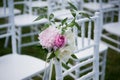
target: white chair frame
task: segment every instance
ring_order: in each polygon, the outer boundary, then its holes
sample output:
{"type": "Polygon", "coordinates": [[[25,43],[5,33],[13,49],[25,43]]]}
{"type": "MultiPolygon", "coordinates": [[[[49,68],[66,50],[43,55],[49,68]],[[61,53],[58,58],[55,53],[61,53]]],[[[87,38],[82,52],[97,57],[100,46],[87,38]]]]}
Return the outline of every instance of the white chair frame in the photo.
{"type": "MultiPolygon", "coordinates": [[[[120,4],[119,7],[117,8],[112,8],[106,11],[106,12],[117,11],[118,13],[117,17],[118,15],[118,22],[114,22],[114,20],[112,20],[114,18],[112,17],[109,18],[113,18],[111,19],[111,22],[109,22],[103,25],[103,30],[104,30],[107,32],[102,34],[102,38],[109,41],[113,43],[113,44],[109,43],[106,41],[104,41],[110,48],[118,52],[119,54],[120,52],[120,31],[119,33],[120,25],[119,27],[120,23],[120,4]],[[111,35],[115,35],[114,36],[118,38],[116,39],[111,37],[111,35]],[[118,46],[116,46],[112,45],[115,44],[118,46]]],[[[118,2],[120,3],[120,1],[118,2]]]]}
{"type": "MultiPolygon", "coordinates": [[[[98,16],[100,16],[97,12],[96,14],[93,18],[92,16],[91,19],[86,18],[80,19],[76,21],[79,25],[81,25],[81,44],[79,44],[78,42],[78,46],[77,50],[75,51],[76,55],[83,52],[88,49],[91,48],[93,48],[93,54],[92,54],[88,56],[85,56],[90,58],[88,58],[84,61],[80,62],[77,62],[77,64],[71,67],[70,68],[70,69],[64,71],[62,75],[59,73],[61,72],[60,65],[62,63],[55,61],[56,70],[58,70],[56,74],[56,80],[63,80],[62,76],[63,77],[69,74],[72,74],[76,76],[75,79],[76,80],[84,80],[88,79],[99,80],[99,49],[100,33],[101,32],[100,29],[101,31],[100,27],[101,29],[100,22],[100,17],[98,16]],[[92,45],[91,38],[92,37],[88,36],[87,38],[88,44],[87,42],[85,46],[84,40],[85,42],[85,36],[84,34],[85,28],[84,24],[81,23],[83,23],[88,21],[89,22],[91,21],[92,19],[95,23],[94,22],[95,27],[94,32],[94,42],[92,45]],[[87,64],[88,64],[91,63],[93,64],[92,69],[93,70],[89,72],[81,77],[76,75],[78,75],[78,69],[83,66],[87,64]],[[81,47],[79,47],[81,45],[83,46],[81,47]],[[75,72],[75,74],[73,73],[71,72],[75,72]],[[93,57],[90,57],[91,56],[93,57]]],[[[91,28],[88,32],[88,35],[92,34],[89,32],[91,32],[91,28]]],[[[76,37],[77,40],[80,40],[78,39],[80,38],[76,37]]],[[[79,61],[78,59],[75,61],[79,61]]],[[[83,54],[85,54],[84,52],[83,54]]]]}
{"type": "MultiPolygon", "coordinates": [[[[9,22],[8,18],[9,20],[8,16],[9,18],[9,10],[7,2],[7,0],[3,0],[3,5],[4,6],[0,7],[0,18],[2,18],[7,22],[5,23],[9,22]]],[[[7,25],[2,25],[2,27],[0,27],[1,30],[0,33],[1,31],[0,35],[2,35],[0,38],[5,38],[6,36],[7,35],[9,36],[10,34],[11,36],[10,31],[10,24],[5,24],[7,25]],[[3,29],[3,30],[2,31],[2,29],[3,29]],[[5,30],[4,31],[4,29],[5,29],[5,30]],[[6,33],[7,33],[7,34],[6,34],[6,33]],[[5,35],[4,35],[4,34],[5,34],[5,35]]],[[[17,15],[21,13],[22,12],[18,9],[14,8],[14,14],[17,15]]],[[[9,40],[5,40],[5,43],[9,42],[7,41],[9,40]]],[[[4,47],[7,47],[7,44],[5,44],[4,47]]],[[[0,23],[0,25],[1,25],[1,24],[0,23]]]]}
{"type": "MultiPolygon", "coordinates": [[[[14,16],[14,19],[15,23],[14,21],[16,28],[15,30],[17,35],[16,36],[18,48],[18,53],[22,53],[21,52],[22,47],[30,46],[33,45],[38,44],[38,40],[37,42],[34,38],[35,34],[36,35],[39,33],[38,28],[39,25],[43,24],[48,23],[48,19],[46,18],[42,18],[42,19],[38,21],[34,21],[38,16],[39,15],[34,15],[32,11],[32,7],[31,6],[27,6],[26,4],[28,1],[24,0],[24,2],[15,2],[15,5],[19,5],[24,4],[24,8],[25,7],[23,12],[24,13],[16,16],[14,16]],[[31,36],[31,40],[33,40],[31,42],[23,43],[22,42],[22,38],[25,37],[29,37],[27,36],[31,36]],[[22,29],[26,27],[26,26],[30,28],[31,31],[28,33],[22,34],[22,29]],[[21,21],[23,22],[20,22],[21,21]]],[[[31,0],[29,0],[29,4],[30,2],[31,4],[31,0]]]]}
{"type": "MultiPolygon", "coordinates": [[[[12,54],[10,54],[4,55],[0,57],[0,80],[20,80],[29,79],[31,80],[33,76],[37,75],[43,72],[44,70],[45,69],[46,69],[48,65],[46,62],[46,66],[45,68],[45,63],[44,61],[34,57],[26,55],[19,55],[17,52],[16,43],[15,34],[16,36],[15,31],[14,21],[14,17],[13,8],[14,10],[13,4],[13,0],[6,0],[8,1],[9,11],[9,16],[8,14],[9,21],[9,25],[11,28],[10,36],[11,34],[12,36],[12,54]]],[[[0,26],[4,26],[5,25],[0,25],[0,26]]]]}
{"type": "MultiPolygon", "coordinates": [[[[85,0],[83,0],[83,5],[82,5],[84,10],[84,8],[88,10],[87,11],[91,12],[91,14],[94,14],[96,12],[100,12],[101,14],[100,13],[101,17],[101,25],[102,23],[103,25],[104,21],[106,22],[106,20],[102,19],[103,18],[108,16],[112,16],[108,14],[106,14],[102,13],[108,9],[115,7],[115,5],[108,3],[104,2],[104,0],[88,0],[88,2],[85,2],[85,0]],[[92,5],[92,6],[91,7],[91,5],[92,5]]],[[[115,13],[111,13],[113,17],[114,14],[115,13]]]]}

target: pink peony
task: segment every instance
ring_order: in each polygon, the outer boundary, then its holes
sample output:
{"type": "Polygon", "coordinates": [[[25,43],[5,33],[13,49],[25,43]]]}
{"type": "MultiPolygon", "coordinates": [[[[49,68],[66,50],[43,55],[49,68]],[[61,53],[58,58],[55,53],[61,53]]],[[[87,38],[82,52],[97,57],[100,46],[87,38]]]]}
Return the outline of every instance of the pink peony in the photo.
{"type": "Polygon", "coordinates": [[[40,43],[43,47],[48,48],[53,48],[54,46],[54,41],[57,35],[59,34],[59,30],[57,28],[50,26],[52,27],[50,27],[46,29],[40,33],[38,38],[40,41],[40,43]]]}
{"type": "Polygon", "coordinates": [[[59,34],[55,37],[54,46],[58,48],[59,48],[63,47],[66,43],[66,39],[65,36],[64,36],[60,34],[59,34]]]}

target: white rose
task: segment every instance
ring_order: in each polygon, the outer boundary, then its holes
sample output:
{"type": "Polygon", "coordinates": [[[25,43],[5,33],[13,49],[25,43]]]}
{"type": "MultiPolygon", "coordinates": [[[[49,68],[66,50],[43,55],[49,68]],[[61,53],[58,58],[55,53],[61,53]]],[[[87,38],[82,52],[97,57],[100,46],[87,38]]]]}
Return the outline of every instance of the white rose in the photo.
{"type": "Polygon", "coordinates": [[[70,49],[75,50],[76,46],[75,45],[75,38],[74,33],[70,30],[72,29],[70,29],[66,31],[65,34],[66,37],[68,42],[68,45],[72,47],[72,48],[70,49]]]}
{"type": "Polygon", "coordinates": [[[59,51],[58,57],[61,61],[66,62],[68,61],[71,56],[72,52],[71,47],[70,46],[66,46],[66,47],[61,48],[59,51]]]}

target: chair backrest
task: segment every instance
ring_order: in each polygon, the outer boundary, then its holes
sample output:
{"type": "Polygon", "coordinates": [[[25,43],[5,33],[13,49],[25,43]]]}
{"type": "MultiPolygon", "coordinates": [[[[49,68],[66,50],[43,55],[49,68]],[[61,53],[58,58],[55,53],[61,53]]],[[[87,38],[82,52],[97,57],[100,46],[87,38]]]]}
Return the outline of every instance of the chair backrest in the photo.
{"type": "MultiPolygon", "coordinates": [[[[10,21],[11,17],[9,16],[11,16],[10,7],[8,4],[9,4],[7,0],[3,0],[3,7],[0,9],[2,9],[2,13],[1,11],[2,15],[1,14],[0,19],[4,21],[4,19],[2,19],[8,17],[8,21],[3,22],[3,24],[1,21],[0,26],[0,30],[10,27],[11,27],[11,22],[10,21]],[[8,11],[8,9],[9,9],[9,10],[8,11]]],[[[0,33],[1,31],[0,36],[0,38],[3,38],[7,36],[10,36],[11,35],[10,31],[8,34],[7,31],[2,32],[1,30],[0,33]]]]}
{"type": "MultiPolygon", "coordinates": [[[[76,37],[77,45],[77,50],[75,50],[75,54],[79,54],[86,51],[91,48],[93,48],[93,52],[92,50],[93,54],[92,57],[88,58],[85,60],[78,63],[74,66],[69,69],[63,73],[63,76],[65,76],[69,74],[73,74],[71,75],[74,76],[75,80],[84,80],[88,79],[99,80],[99,52],[98,54],[99,49],[100,33],[102,31],[99,31],[101,26],[98,24],[100,24],[99,21],[100,20],[99,13],[96,13],[95,16],[94,16],[89,19],[87,18],[79,19],[76,21],[79,25],[79,30],[80,28],[79,32],[80,30],[79,36],[76,37]],[[92,64],[92,69],[86,73],[81,76],[80,75],[74,72],[76,72],[76,69],[78,73],[79,71],[79,69],[85,67],[87,67],[89,65],[92,64]],[[77,77],[75,77],[76,75],[77,74],[77,77]],[[92,26],[93,24],[94,28],[92,26]],[[93,35],[93,39],[92,37],[93,35]],[[86,42],[88,43],[85,43],[86,42]]],[[[86,53],[82,54],[84,55],[88,54],[86,53]]],[[[81,59],[77,59],[78,61],[81,59]]]]}
{"type": "MultiPolygon", "coordinates": [[[[9,12],[7,16],[8,16],[8,23],[2,24],[0,24],[0,28],[4,28],[8,27],[12,30],[9,32],[4,33],[6,34],[0,34],[0,38],[7,37],[7,36],[11,36],[12,38],[12,52],[16,54],[17,50],[16,51],[16,46],[15,33],[14,19],[14,5],[13,0],[3,0],[5,4],[6,3],[7,3],[9,11],[7,12],[9,12]]],[[[5,7],[4,7],[5,9],[7,8],[5,7]]]]}
{"type": "MultiPolygon", "coordinates": [[[[104,19],[107,21],[104,21],[104,24],[116,22],[120,22],[120,5],[117,6],[119,7],[115,7],[107,9],[103,11],[104,14],[108,14],[112,16],[106,16],[104,19]]],[[[117,4],[120,4],[120,1],[118,1],[117,4]]]]}
{"type": "MultiPolygon", "coordinates": [[[[91,17],[90,19],[88,18],[84,18],[76,20],[76,21],[79,25],[79,30],[80,32],[78,36],[77,32],[78,28],[74,27],[75,34],[77,34],[76,40],[77,46],[78,48],[73,52],[76,54],[83,52],[91,48],[92,48],[93,55],[90,55],[93,57],[87,58],[87,59],[83,61],[78,63],[71,67],[71,65],[70,65],[66,68],[69,70],[62,70],[64,71],[62,75],[57,75],[57,80],[61,80],[58,78],[61,78],[61,76],[66,77],[64,76],[69,75],[73,77],[74,78],[76,79],[74,80],[89,80],[87,79],[92,80],[90,79],[95,80],[99,80],[99,51],[98,53],[99,49],[100,34],[101,30],[100,32],[101,28],[100,30],[101,27],[99,21],[100,23],[100,19],[99,15],[100,15],[98,12],[94,15],[96,16],[91,17]],[[84,67],[88,66],[91,65],[92,65],[92,69],[86,73],[81,76],[80,75],[76,73],[76,69],[77,70],[84,67]],[[84,42],[86,42],[85,40],[87,39],[87,43],[84,42]],[[76,78],[76,74],[78,75],[76,78]],[[93,33],[91,31],[93,30],[93,33]],[[92,38],[93,42],[91,40],[92,38]],[[93,27],[94,25],[94,29],[93,27]],[[95,35],[91,35],[93,34],[95,35]],[[93,38],[91,37],[93,36],[93,38]],[[81,41],[78,41],[79,40],[81,41]],[[78,43],[79,42],[81,43],[78,43]]],[[[86,55],[86,53],[83,53],[83,55],[86,55]]],[[[80,59],[76,59],[74,60],[78,60],[80,59]]]]}
{"type": "MultiPolygon", "coordinates": [[[[120,28],[120,5],[118,5],[119,7],[112,8],[105,11],[104,13],[114,13],[115,15],[107,17],[107,21],[106,22],[103,26],[104,31],[102,35],[102,39],[104,42],[105,43],[112,49],[120,53],[120,37],[119,39],[120,35],[120,30],[119,32],[120,28]]],[[[120,4],[120,0],[118,3],[120,4]]]]}
{"type": "Polygon", "coordinates": [[[32,7],[30,6],[27,6],[26,3],[29,3],[31,6],[32,1],[33,0],[24,0],[20,1],[14,1],[14,7],[16,7],[22,9],[22,14],[27,14],[25,13],[29,14],[32,14],[32,7]]]}
{"type": "Polygon", "coordinates": [[[0,18],[8,17],[7,16],[7,9],[8,5],[6,0],[2,0],[2,5],[0,5],[0,9],[1,13],[0,14],[0,18]]]}

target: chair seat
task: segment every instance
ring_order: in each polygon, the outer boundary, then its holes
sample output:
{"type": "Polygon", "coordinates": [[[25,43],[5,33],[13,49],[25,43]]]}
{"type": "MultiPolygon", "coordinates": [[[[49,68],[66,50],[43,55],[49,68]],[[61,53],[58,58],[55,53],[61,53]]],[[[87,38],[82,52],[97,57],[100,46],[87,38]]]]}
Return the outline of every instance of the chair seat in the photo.
{"type": "Polygon", "coordinates": [[[8,55],[7,55],[0,57],[0,74],[1,72],[0,76],[0,80],[21,80],[25,78],[30,76],[39,72],[42,72],[45,68],[46,67],[48,66],[48,64],[41,60],[33,57],[32,56],[24,55],[14,54],[10,54],[8,55]],[[45,65],[46,63],[46,66],[45,65]]]}
{"type": "MultiPolygon", "coordinates": [[[[4,17],[8,16],[9,13],[9,9],[7,8],[5,9],[6,11],[4,12],[4,8],[2,7],[0,7],[0,18],[4,18],[4,17]],[[6,14],[4,13],[6,12],[6,14]]],[[[15,8],[14,10],[14,14],[20,14],[22,12],[20,10],[15,8]]]]}
{"type": "Polygon", "coordinates": [[[69,18],[73,18],[72,14],[71,14],[70,10],[64,9],[60,10],[59,10],[52,12],[54,15],[56,19],[62,20],[66,18],[71,19],[69,18]]]}
{"type": "MultiPolygon", "coordinates": [[[[83,7],[92,11],[99,11],[100,9],[100,4],[98,3],[94,3],[90,2],[88,3],[84,3],[83,7]]],[[[102,8],[103,10],[114,7],[114,5],[106,3],[102,3],[102,8]]]]}
{"type": "Polygon", "coordinates": [[[105,24],[103,27],[104,29],[110,33],[115,35],[120,36],[120,23],[118,22],[114,23],[105,24]]]}
{"type": "Polygon", "coordinates": [[[18,15],[14,17],[14,21],[16,22],[14,22],[16,26],[26,26],[33,25],[40,24],[48,22],[48,19],[47,18],[43,18],[37,21],[33,21],[39,16],[27,14],[22,14],[24,15],[18,15]]]}
{"type": "MultiPolygon", "coordinates": [[[[87,58],[92,55],[93,55],[93,50],[94,52],[93,47],[86,49],[75,54],[79,59],[82,59],[87,58]]],[[[99,53],[103,53],[102,52],[107,50],[108,48],[108,46],[101,42],[100,41],[99,49],[99,53]]],[[[82,44],[82,41],[80,37],[78,39],[78,44],[82,44]]],[[[85,37],[85,43],[84,41],[85,45],[86,47],[88,45],[88,41],[85,37]]],[[[78,49],[82,48],[82,45],[78,45],[78,49]]],[[[91,44],[93,44],[93,41],[91,39],[91,44]]]]}
{"type": "Polygon", "coordinates": [[[31,6],[29,2],[26,3],[27,6],[36,7],[41,7],[39,8],[47,7],[48,6],[48,2],[46,1],[33,1],[31,4],[31,6]]]}

